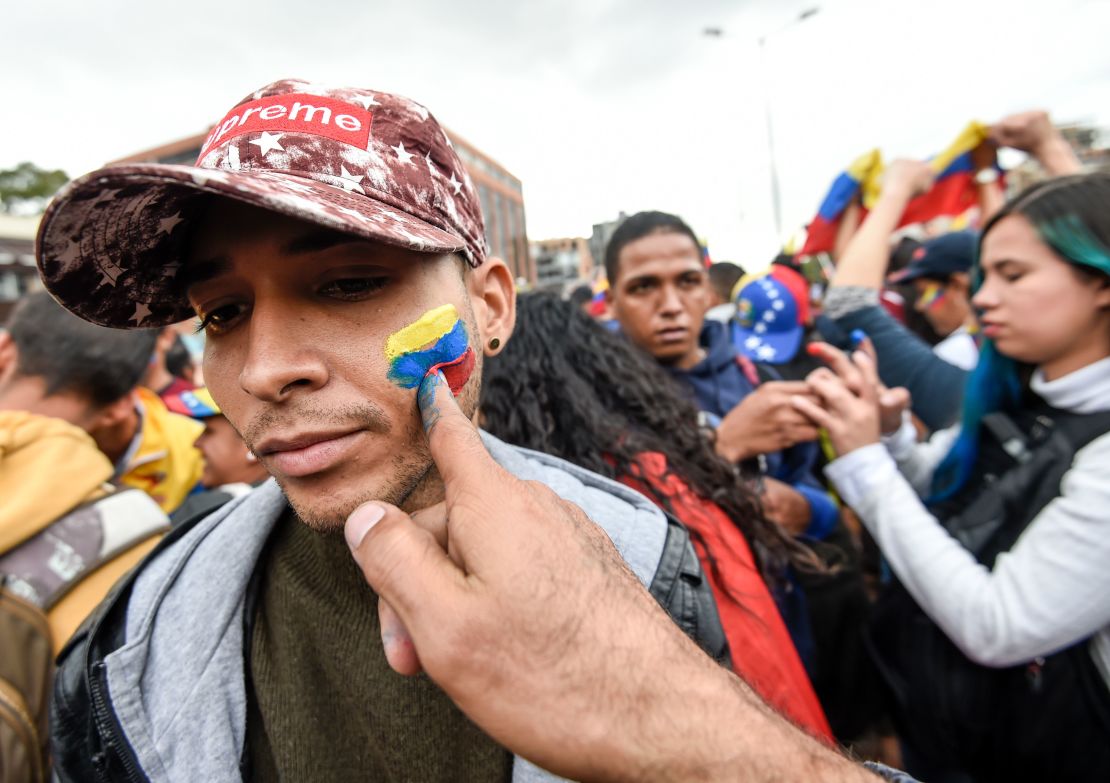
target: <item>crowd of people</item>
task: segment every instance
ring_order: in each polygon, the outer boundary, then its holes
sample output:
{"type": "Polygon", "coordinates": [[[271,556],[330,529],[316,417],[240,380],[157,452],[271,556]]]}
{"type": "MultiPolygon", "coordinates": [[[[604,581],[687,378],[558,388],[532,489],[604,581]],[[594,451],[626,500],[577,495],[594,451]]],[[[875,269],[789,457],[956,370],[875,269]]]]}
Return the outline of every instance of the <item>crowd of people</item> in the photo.
{"type": "Polygon", "coordinates": [[[1001,119],[973,160],[993,175],[997,147],[1017,147],[1042,164],[1045,180],[1007,199],[998,176],[980,176],[974,225],[911,237],[901,228],[909,202],[934,187],[930,165],[905,160],[890,165],[875,203],[848,208],[827,280],[814,281],[797,256],[783,253],[764,271],[707,262],[696,232],[680,216],[649,210],[625,218],[606,246],[604,306],[586,294],[518,293],[505,262],[487,255],[479,200],[462,163],[429,111],[401,95],[281,80],[233,106],[192,167],[130,163],[93,172],[64,187],[44,214],[37,256],[45,290],[24,297],[0,334],[0,773],[3,780],[713,780],[1072,781],[1110,778],[1110,545],[1102,510],[1110,506],[1110,298],[1110,174],[1085,173],[1042,111],[1001,119]],[[183,325],[193,316],[205,338],[203,366],[194,364],[183,325]]]}

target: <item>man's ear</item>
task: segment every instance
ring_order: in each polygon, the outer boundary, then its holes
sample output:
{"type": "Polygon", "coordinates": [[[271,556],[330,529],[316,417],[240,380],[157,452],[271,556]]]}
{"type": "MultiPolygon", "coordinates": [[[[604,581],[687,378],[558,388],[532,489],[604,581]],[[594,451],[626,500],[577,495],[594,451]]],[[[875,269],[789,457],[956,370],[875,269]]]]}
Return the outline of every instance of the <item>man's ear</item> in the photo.
{"type": "Polygon", "coordinates": [[[496,355],[509,338],[514,328],[516,295],[512,273],[500,258],[491,257],[478,267],[470,270],[467,276],[467,286],[475,314],[482,349],[486,356],[496,355]]]}
{"type": "Polygon", "coordinates": [[[0,385],[4,384],[14,376],[18,363],[18,349],[9,332],[4,331],[0,333],[0,385]]]}

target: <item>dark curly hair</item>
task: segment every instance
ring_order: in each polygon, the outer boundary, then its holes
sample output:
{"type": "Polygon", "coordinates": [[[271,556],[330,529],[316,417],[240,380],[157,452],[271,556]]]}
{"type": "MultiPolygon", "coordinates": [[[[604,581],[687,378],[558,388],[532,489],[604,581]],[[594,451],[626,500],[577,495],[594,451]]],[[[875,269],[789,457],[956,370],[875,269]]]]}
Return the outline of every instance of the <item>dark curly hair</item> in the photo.
{"type": "MultiPolygon", "coordinates": [[[[748,540],[764,577],[771,585],[780,580],[784,567],[792,561],[809,568],[811,556],[763,515],[757,493],[733,465],[716,454],[711,442],[699,427],[697,406],[683,397],[680,387],[654,360],[620,335],[609,331],[572,305],[550,294],[526,294],[518,297],[516,328],[501,354],[484,363],[480,409],[484,428],[504,441],[559,457],[613,479],[640,475],[638,454],[658,451],[665,456],[669,472],[681,478],[696,494],[717,504],[748,540]]],[[[652,500],[673,514],[669,498],[653,491],[652,500]]]]}

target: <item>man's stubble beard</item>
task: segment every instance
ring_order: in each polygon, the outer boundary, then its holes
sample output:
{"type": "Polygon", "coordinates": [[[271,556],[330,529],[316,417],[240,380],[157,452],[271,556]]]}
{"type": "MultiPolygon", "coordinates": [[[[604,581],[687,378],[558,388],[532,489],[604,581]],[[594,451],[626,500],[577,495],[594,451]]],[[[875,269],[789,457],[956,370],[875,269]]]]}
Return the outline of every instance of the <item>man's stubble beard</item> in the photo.
{"type": "MultiPolygon", "coordinates": [[[[287,501],[302,522],[315,532],[328,534],[340,532],[348,516],[359,506],[369,501],[385,501],[409,513],[436,504],[444,499],[442,480],[431,457],[421,419],[417,416],[409,419],[391,460],[392,470],[384,478],[385,484],[378,488],[370,488],[339,505],[329,505],[326,498],[320,503],[299,502],[292,497],[281,479],[275,478],[287,501]]],[[[461,410],[471,419],[477,407],[480,390],[481,367],[480,362],[458,398],[461,410]]]]}

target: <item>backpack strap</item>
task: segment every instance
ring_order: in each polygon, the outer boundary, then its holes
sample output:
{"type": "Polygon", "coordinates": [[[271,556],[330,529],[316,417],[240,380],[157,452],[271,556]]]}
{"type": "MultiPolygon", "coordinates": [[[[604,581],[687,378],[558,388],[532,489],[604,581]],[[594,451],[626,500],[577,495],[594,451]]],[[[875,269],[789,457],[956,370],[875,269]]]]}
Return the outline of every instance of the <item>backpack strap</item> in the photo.
{"type": "Polygon", "coordinates": [[[144,491],[133,489],[117,489],[106,497],[81,505],[58,519],[30,539],[0,556],[0,574],[4,574],[6,588],[48,613],[66,593],[99,567],[139,544],[169,530],[169,520],[159,506],[144,491]]]}

